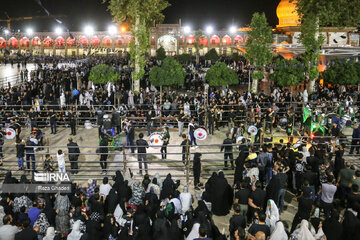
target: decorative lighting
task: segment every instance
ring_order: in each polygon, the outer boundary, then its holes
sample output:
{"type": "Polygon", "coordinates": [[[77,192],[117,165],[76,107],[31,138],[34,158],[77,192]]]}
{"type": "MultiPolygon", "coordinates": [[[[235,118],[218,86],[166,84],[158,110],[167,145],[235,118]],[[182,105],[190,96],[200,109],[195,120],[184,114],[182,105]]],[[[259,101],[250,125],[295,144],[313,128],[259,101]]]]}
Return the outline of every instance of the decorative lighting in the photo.
{"type": "Polygon", "coordinates": [[[213,31],[214,30],[212,26],[207,26],[206,29],[206,33],[211,34],[213,31]]]}
{"type": "Polygon", "coordinates": [[[32,28],[28,28],[27,30],[26,28],[26,32],[28,35],[32,35],[33,33],[33,29],[32,28]]]}
{"type": "Polygon", "coordinates": [[[5,35],[7,35],[11,32],[7,29],[5,29],[4,32],[5,35]]]}
{"type": "Polygon", "coordinates": [[[113,35],[117,33],[117,27],[113,25],[110,25],[108,28],[108,33],[111,35],[113,35]]]}
{"type": "Polygon", "coordinates": [[[190,33],[191,29],[190,26],[186,26],[184,27],[184,31],[186,34],[190,33]]]}
{"type": "Polygon", "coordinates": [[[86,26],[84,29],[85,34],[88,35],[92,35],[94,32],[94,28],[91,26],[86,26]]]}
{"type": "Polygon", "coordinates": [[[121,32],[125,32],[126,30],[126,28],[125,27],[121,27],[121,32]]]}
{"type": "Polygon", "coordinates": [[[237,30],[238,29],[234,26],[231,26],[229,29],[230,33],[235,33],[237,30]]]}
{"type": "Polygon", "coordinates": [[[62,28],[58,27],[56,27],[55,30],[55,32],[57,35],[61,35],[63,32],[62,28]]]}

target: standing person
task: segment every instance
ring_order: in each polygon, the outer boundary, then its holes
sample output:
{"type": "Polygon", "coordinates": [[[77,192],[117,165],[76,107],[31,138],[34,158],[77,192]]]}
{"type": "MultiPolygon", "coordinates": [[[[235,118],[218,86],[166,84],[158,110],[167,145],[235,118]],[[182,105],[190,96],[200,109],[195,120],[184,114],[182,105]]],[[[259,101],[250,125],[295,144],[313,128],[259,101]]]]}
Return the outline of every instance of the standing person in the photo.
{"type": "Polygon", "coordinates": [[[23,170],[25,169],[24,166],[25,147],[25,142],[23,140],[19,139],[17,139],[16,144],[16,152],[18,160],[18,164],[19,170],[23,170]]]}
{"type": "Polygon", "coordinates": [[[28,117],[30,120],[31,130],[33,130],[33,127],[37,125],[37,119],[38,115],[35,111],[34,113],[34,109],[32,108],[31,107],[29,114],[28,113],[28,117]]]}
{"type": "Polygon", "coordinates": [[[170,138],[169,129],[170,128],[166,127],[164,128],[164,132],[162,136],[163,144],[161,148],[162,160],[166,159],[167,157],[167,146],[169,143],[170,138]]]}
{"type": "Polygon", "coordinates": [[[209,134],[213,135],[214,133],[215,118],[215,114],[214,109],[213,110],[212,108],[208,114],[208,124],[209,134]]]}
{"type": "Polygon", "coordinates": [[[149,110],[146,115],[146,119],[147,127],[148,136],[150,136],[150,135],[153,131],[153,126],[154,124],[153,119],[155,116],[155,114],[151,111],[153,110],[149,110]]]}
{"type": "Polygon", "coordinates": [[[112,113],[111,121],[112,119],[112,125],[116,128],[116,132],[118,135],[121,131],[121,122],[120,111],[118,111],[114,109],[112,113]]]}
{"type": "Polygon", "coordinates": [[[255,211],[262,211],[264,208],[266,204],[266,193],[262,188],[261,189],[262,185],[260,181],[256,181],[255,186],[252,186],[252,191],[249,196],[248,202],[250,213],[250,217],[253,218],[255,211]]]}
{"type": "Polygon", "coordinates": [[[135,151],[134,140],[135,136],[135,132],[132,121],[130,121],[129,123],[128,121],[127,132],[126,130],[129,146],[130,144],[131,152],[132,153],[136,152],[135,151]]]}
{"type": "Polygon", "coordinates": [[[26,145],[25,149],[26,153],[26,157],[27,169],[30,169],[30,160],[31,158],[32,166],[32,170],[35,171],[35,151],[34,151],[36,144],[28,138],[27,142],[26,140],[26,145]]]}
{"type": "Polygon", "coordinates": [[[279,179],[279,185],[275,187],[279,188],[278,189],[278,192],[276,202],[276,204],[279,208],[280,215],[283,211],[284,207],[284,201],[286,190],[288,177],[286,173],[284,173],[284,171],[283,167],[279,167],[277,170],[277,175],[273,176],[279,179]]]}
{"type": "Polygon", "coordinates": [[[60,174],[62,172],[66,172],[65,163],[65,156],[63,152],[61,151],[63,150],[58,150],[57,157],[58,166],[60,174]]]}
{"type": "Polygon", "coordinates": [[[69,135],[74,135],[75,137],[76,133],[76,119],[75,112],[74,114],[72,109],[70,109],[68,114],[68,118],[69,124],[71,128],[71,134],[69,135]]]}
{"type": "Polygon", "coordinates": [[[16,141],[20,139],[21,130],[21,126],[19,118],[15,118],[15,124],[14,122],[13,127],[16,133],[16,141]]]}
{"type": "Polygon", "coordinates": [[[232,188],[228,183],[224,176],[224,172],[220,171],[218,176],[215,180],[214,182],[213,189],[217,189],[215,190],[211,198],[212,206],[212,212],[217,216],[224,216],[228,214],[233,202],[233,192],[232,188]]]}
{"type": "Polygon", "coordinates": [[[67,144],[69,156],[69,160],[71,165],[72,172],[73,174],[77,174],[78,172],[78,159],[80,152],[80,151],[79,147],[77,143],[73,142],[73,139],[70,137],[68,140],[68,144],[67,144]]]}
{"type": "MultiPolygon", "coordinates": [[[[266,217],[265,213],[261,212],[258,215],[258,223],[254,223],[249,229],[248,232],[249,234],[248,239],[258,239],[254,237],[256,236],[258,232],[262,232],[265,234],[265,238],[262,239],[268,239],[270,236],[270,228],[269,226],[265,224],[266,217]]],[[[258,238],[261,239],[263,238],[258,238]]]]}
{"type": "Polygon", "coordinates": [[[240,227],[244,229],[246,228],[246,220],[245,216],[241,215],[240,211],[240,207],[239,204],[234,204],[233,208],[234,210],[234,215],[230,218],[229,225],[230,240],[236,240],[235,235],[235,231],[240,227]]]}
{"type": "Polygon", "coordinates": [[[100,165],[102,169],[102,173],[105,174],[106,174],[107,170],[106,171],[107,165],[107,163],[106,163],[108,155],[108,140],[102,133],[100,136],[101,141],[100,142],[99,148],[100,158],[100,165]]]}
{"type": "Polygon", "coordinates": [[[201,165],[201,160],[202,154],[197,152],[197,153],[194,154],[193,167],[194,185],[195,190],[200,190],[199,185],[200,187],[200,183],[201,165]]]}
{"type": "Polygon", "coordinates": [[[304,220],[308,220],[310,217],[312,209],[313,204],[313,200],[311,198],[311,192],[309,191],[304,191],[302,195],[298,198],[298,210],[294,217],[292,224],[291,231],[289,232],[293,232],[296,228],[299,223],[304,219],[304,220]]]}
{"type": "Polygon", "coordinates": [[[57,130],[56,129],[56,125],[57,113],[54,112],[54,109],[50,109],[49,115],[50,121],[51,130],[51,134],[56,134],[57,130]]]}
{"type": "Polygon", "coordinates": [[[190,122],[188,126],[189,135],[190,139],[190,144],[192,148],[193,144],[194,142],[194,144],[197,148],[196,138],[195,140],[194,134],[195,128],[196,130],[194,123],[194,118],[191,118],[190,122]]]}
{"type": "Polygon", "coordinates": [[[356,154],[359,155],[360,153],[360,130],[358,125],[356,124],[355,124],[353,129],[352,138],[351,146],[349,154],[353,154],[354,149],[356,148],[356,154]]]}
{"type": "Polygon", "coordinates": [[[341,169],[337,180],[337,186],[341,187],[340,188],[340,198],[342,205],[345,205],[345,200],[347,196],[351,191],[350,187],[349,187],[352,182],[355,171],[350,168],[351,166],[350,162],[346,162],[345,164],[345,168],[341,169]]]}
{"type": "Polygon", "coordinates": [[[225,168],[223,169],[227,170],[228,166],[228,162],[227,160],[229,157],[231,164],[231,169],[234,170],[233,159],[233,151],[232,146],[233,142],[229,137],[229,133],[226,133],[226,138],[223,142],[223,145],[221,147],[221,151],[225,150],[224,151],[224,161],[225,159],[224,166],[225,168]]]}
{"type": "Polygon", "coordinates": [[[334,181],[334,177],[331,175],[330,174],[327,178],[327,182],[322,184],[321,187],[321,193],[320,208],[324,210],[325,218],[329,217],[330,215],[330,213],[333,208],[333,204],[334,196],[336,192],[337,188],[334,184],[333,181],[334,181]]]}
{"type": "Polygon", "coordinates": [[[188,115],[189,114],[184,114],[184,111],[181,109],[179,114],[177,118],[178,123],[178,127],[179,135],[180,136],[182,135],[183,125],[184,127],[184,122],[188,115]]]}
{"type": "Polygon", "coordinates": [[[187,134],[182,134],[182,138],[183,140],[181,144],[182,148],[182,160],[183,164],[185,164],[186,156],[187,153],[189,153],[190,144],[189,140],[186,135],[187,134]]]}
{"type": "Polygon", "coordinates": [[[261,118],[257,118],[256,121],[255,126],[257,129],[258,130],[256,135],[255,136],[254,142],[258,144],[261,142],[262,126],[261,118]]]}
{"type": "Polygon", "coordinates": [[[146,153],[147,153],[146,148],[148,148],[149,147],[148,142],[143,139],[144,135],[143,133],[139,133],[139,138],[136,142],[138,154],[139,173],[141,176],[142,174],[142,163],[144,163],[144,165],[145,173],[148,174],[147,156],[146,153]]]}

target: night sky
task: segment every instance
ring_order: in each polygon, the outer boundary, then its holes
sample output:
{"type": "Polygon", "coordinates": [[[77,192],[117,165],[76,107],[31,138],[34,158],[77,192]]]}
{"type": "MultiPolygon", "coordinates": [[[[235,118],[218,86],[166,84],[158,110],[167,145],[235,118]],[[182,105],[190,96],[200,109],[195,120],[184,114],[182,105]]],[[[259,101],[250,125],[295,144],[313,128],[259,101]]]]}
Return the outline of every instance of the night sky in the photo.
{"type": "MultiPolygon", "coordinates": [[[[216,29],[226,29],[233,24],[239,27],[249,25],[253,12],[265,12],[270,25],[275,26],[277,23],[276,8],[280,0],[183,0],[169,0],[170,6],[164,11],[165,19],[164,23],[177,23],[181,17],[183,25],[189,25],[194,29],[204,28],[210,24],[216,29]]],[[[60,14],[68,16],[60,19],[70,31],[82,31],[85,25],[90,24],[98,31],[106,30],[112,19],[111,15],[106,9],[107,5],[101,3],[101,0],[41,0],[44,7],[52,14],[60,14]]],[[[1,0],[0,15],[0,19],[6,19],[5,11],[11,17],[22,17],[46,15],[43,9],[38,5],[36,0],[1,0]]],[[[12,22],[12,29],[20,29],[23,31],[30,26],[35,31],[53,31],[59,24],[53,19],[32,20],[12,22]]],[[[6,22],[0,22],[0,26],[6,27],[6,22]]]]}

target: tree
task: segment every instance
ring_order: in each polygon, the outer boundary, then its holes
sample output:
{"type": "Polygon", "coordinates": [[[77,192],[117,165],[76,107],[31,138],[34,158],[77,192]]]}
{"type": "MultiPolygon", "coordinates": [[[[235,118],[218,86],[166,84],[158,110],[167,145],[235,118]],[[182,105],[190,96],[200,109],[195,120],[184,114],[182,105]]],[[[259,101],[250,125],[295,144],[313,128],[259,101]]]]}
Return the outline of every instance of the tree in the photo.
{"type": "Polygon", "coordinates": [[[108,9],[114,17],[115,22],[120,23],[124,21],[128,22],[130,24],[132,33],[134,40],[130,45],[130,54],[133,67],[135,68],[132,74],[133,82],[133,89],[138,92],[140,88],[140,80],[145,73],[144,69],[146,62],[145,55],[149,48],[149,29],[155,25],[155,23],[161,23],[164,18],[162,11],[169,6],[168,0],[102,0],[104,3],[109,2],[108,9]]]}
{"type": "Polygon", "coordinates": [[[205,79],[208,81],[210,86],[217,86],[234,85],[239,83],[239,80],[237,75],[235,71],[227,66],[224,62],[219,62],[214,65],[210,67],[206,73],[205,79]]]}
{"type": "Polygon", "coordinates": [[[160,67],[158,66],[153,67],[150,71],[149,79],[151,84],[158,87],[167,86],[182,86],[184,83],[184,81],[186,74],[181,64],[176,61],[173,57],[166,57],[160,67]]]}
{"type": "Polygon", "coordinates": [[[157,56],[156,56],[158,60],[162,60],[161,61],[165,59],[166,58],[166,54],[165,50],[162,46],[155,52],[157,52],[157,56]]]}
{"type": "Polygon", "coordinates": [[[270,81],[271,80],[277,83],[278,85],[283,86],[298,86],[300,82],[304,81],[305,79],[304,68],[301,63],[301,62],[295,59],[293,60],[287,60],[283,58],[278,58],[275,62],[274,69],[274,73],[270,75],[269,74],[270,81]]]}
{"type": "Polygon", "coordinates": [[[326,27],[333,26],[337,27],[354,26],[359,26],[360,22],[360,0],[354,0],[350,1],[344,0],[315,0],[317,1],[309,0],[290,0],[296,4],[296,9],[300,18],[301,24],[300,31],[301,29],[300,42],[304,45],[306,50],[304,56],[303,61],[306,67],[305,70],[309,79],[309,92],[313,92],[314,88],[315,82],[319,75],[317,65],[319,61],[319,52],[325,38],[320,34],[321,30],[321,27],[326,27]]]}
{"type": "Polygon", "coordinates": [[[181,62],[182,63],[186,63],[190,61],[191,61],[191,56],[190,54],[186,54],[184,53],[176,56],[177,61],[181,62]]]}
{"type": "Polygon", "coordinates": [[[323,75],[324,77],[324,81],[328,82],[328,83],[344,85],[355,85],[359,83],[360,81],[360,76],[358,71],[359,69],[359,63],[356,63],[352,61],[343,60],[343,61],[337,59],[325,70],[323,75]]]}
{"type": "MultiPolygon", "coordinates": [[[[271,28],[268,24],[266,17],[264,13],[260,14],[259,13],[255,13],[252,18],[250,25],[251,29],[248,33],[248,39],[245,45],[246,51],[245,57],[251,65],[258,69],[261,69],[271,62],[273,56],[272,54],[271,45],[273,41],[271,28]]],[[[263,74],[260,74],[259,71],[252,75],[253,77],[252,92],[256,93],[257,91],[259,77],[263,76],[263,74]]]]}
{"type": "Polygon", "coordinates": [[[219,58],[219,56],[215,49],[214,48],[210,49],[205,55],[205,59],[207,60],[209,60],[213,63],[216,62],[219,58]]]}
{"type": "Polygon", "coordinates": [[[234,52],[233,54],[232,52],[232,60],[236,62],[243,61],[245,62],[246,60],[244,56],[239,54],[238,52],[234,52]]]}
{"type": "Polygon", "coordinates": [[[109,82],[115,82],[119,80],[120,75],[117,73],[115,68],[104,64],[100,65],[98,65],[91,68],[91,71],[89,77],[89,81],[91,81],[95,84],[105,84],[109,82]]]}
{"type": "Polygon", "coordinates": [[[202,47],[204,46],[199,44],[201,36],[202,38],[204,34],[203,34],[202,30],[198,30],[195,32],[195,36],[194,36],[196,40],[195,41],[194,46],[195,44],[196,54],[196,64],[199,64],[200,55],[199,53],[200,49],[204,48],[202,47]]]}

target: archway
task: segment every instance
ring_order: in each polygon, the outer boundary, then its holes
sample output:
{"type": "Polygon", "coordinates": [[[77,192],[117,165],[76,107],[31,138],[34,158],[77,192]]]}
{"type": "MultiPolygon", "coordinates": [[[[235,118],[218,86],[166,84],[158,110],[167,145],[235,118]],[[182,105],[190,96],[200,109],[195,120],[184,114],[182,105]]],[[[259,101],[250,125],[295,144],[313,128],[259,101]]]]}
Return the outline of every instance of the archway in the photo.
{"type": "Polygon", "coordinates": [[[69,37],[68,37],[66,42],[67,44],[67,46],[74,46],[75,44],[75,40],[77,39],[69,37]]]}
{"type": "Polygon", "coordinates": [[[162,46],[167,53],[167,54],[172,55],[177,52],[177,39],[175,37],[168,35],[164,35],[158,39],[158,47],[162,46]]]}
{"type": "Polygon", "coordinates": [[[18,41],[15,37],[11,37],[9,40],[9,47],[14,48],[18,48],[18,41]]]}
{"type": "Polygon", "coordinates": [[[56,38],[55,41],[55,46],[60,47],[64,47],[65,45],[65,39],[62,37],[60,36],[56,38]]]}
{"type": "Polygon", "coordinates": [[[32,40],[32,46],[41,46],[41,39],[38,37],[34,37],[32,40]]]}
{"type": "Polygon", "coordinates": [[[49,37],[48,37],[44,39],[44,46],[47,47],[52,47],[53,43],[53,39],[49,37]]]}
{"type": "Polygon", "coordinates": [[[5,48],[6,46],[6,40],[4,38],[0,37],[0,48],[5,48]]]}
{"type": "Polygon", "coordinates": [[[231,46],[232,42],[232,40],[230,36],[226,35],[222,38],[222,44],[227,46],[231,46]]]}
{"type": "Polygon", "coordinates": [[[211,37],[210,40],[210,45],[216,46],[220,44],[220,38],[216,35],[215,35],[211,37]]]}
{"type": "Polygon", "coordinates": [[[27,37],[23,37],[20,41],[20,47],[29,47],[30,45],[30,41],[27,37]]]}
{"type": "Polygon", "coordinates": [[[112,40],[109,36],[105,36],[102,40],[102,46],[104,46],[111,47],[112,45],[112,40]]]}
{"type": "Polygon", "coordinates": [[[95,36],[91,38],[90,43],[92,46],[99,46],[100,44],[100,38],[97,36],[95,36]]]}

